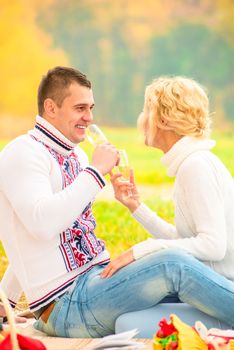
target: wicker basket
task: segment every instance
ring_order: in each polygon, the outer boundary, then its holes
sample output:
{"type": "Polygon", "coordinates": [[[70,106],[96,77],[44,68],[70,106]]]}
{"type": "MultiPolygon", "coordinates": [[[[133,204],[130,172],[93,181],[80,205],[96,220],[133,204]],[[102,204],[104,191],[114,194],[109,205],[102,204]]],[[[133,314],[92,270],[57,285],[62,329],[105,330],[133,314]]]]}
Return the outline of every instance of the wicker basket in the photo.
{"type": "Polygon", "coordinates": [[[6,297],[4,292],[0,289],[0,299],[1,299],[5,309],[8,320],[10,333],[12,346],[12,350],[20,350],[20,348],[18,344],[16,329],[15,321],[14,319],[14,315],[11,309],[11,307],[7,298],[6,297]]]}

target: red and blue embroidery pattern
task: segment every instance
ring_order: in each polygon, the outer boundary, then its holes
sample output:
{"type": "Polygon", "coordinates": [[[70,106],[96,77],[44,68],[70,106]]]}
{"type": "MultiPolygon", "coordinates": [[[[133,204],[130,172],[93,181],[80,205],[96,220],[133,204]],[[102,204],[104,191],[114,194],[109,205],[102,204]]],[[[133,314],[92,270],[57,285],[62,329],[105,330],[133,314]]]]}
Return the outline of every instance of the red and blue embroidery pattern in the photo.
{"type": "MultiPolygon", "coordinates": [[[[59,248],[61,252],[67,271],[71,271],[90,262],[94,258],[103,251],[105,250],[105,242],[97,238],[93,231],[97,225],[91,209],[91,203],[89,203],[80,216],[75,221],[73,225],[60,234],[60,244],[59,248]]],[[[67,156],[62,155],[41,141],[33,137],[37,141],[43,144],[48,150],[57,162],[59,165],[61,172],[63,189],[71,184],[75,180],[79,173],[83,170],[76,154],[72,152],[67,156]]]]}

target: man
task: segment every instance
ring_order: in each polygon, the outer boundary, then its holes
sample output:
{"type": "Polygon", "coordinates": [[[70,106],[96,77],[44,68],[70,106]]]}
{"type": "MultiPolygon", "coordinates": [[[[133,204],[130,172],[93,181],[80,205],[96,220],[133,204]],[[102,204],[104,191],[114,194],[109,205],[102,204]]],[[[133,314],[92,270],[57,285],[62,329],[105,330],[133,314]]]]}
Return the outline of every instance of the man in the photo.
{"type": "Polygon", "coordinates": [[[35,128],[27,134],[19,137],[8,145],[2,153],[0,165],[1,173],[0,179],[1,237],[9,259],[10,265],[4,276],[1,286],[6,291],[12,306],[14,307],[23,289],[26,294],[30,308],[39,318],[54,299],[65,293],[77,277],[89,270],[95,265],[106,264],[109,260],[109,255],[105,248],[105,244],[94,235],[94,229],[96,224],[91,209],[91,204],[97,194],[105,184],[104,176],[115,166],[118,160],[118,150],[110,144],[99,145],[94,151],[91,166],[88,166],[86,154],[77,145],[85,139],[85,131],[93,119],[94,100],[90,81],[82,73],[71,68],[57,67],[48,72],[41,82],[38,91],[38,113],[35,128]]]}

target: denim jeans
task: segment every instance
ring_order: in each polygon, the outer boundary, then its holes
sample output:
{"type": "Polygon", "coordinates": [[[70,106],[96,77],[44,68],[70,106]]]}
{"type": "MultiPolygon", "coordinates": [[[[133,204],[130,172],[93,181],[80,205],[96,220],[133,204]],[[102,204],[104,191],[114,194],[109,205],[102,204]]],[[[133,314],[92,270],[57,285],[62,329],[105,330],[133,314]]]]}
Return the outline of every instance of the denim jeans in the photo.
{"type": "Polygon", "coordinates": [[[115,323],[118,316],[124,313],[148,308],[154,306],[167,296],[178,294],[178,298],[183,302],[187,303],[209,315],[227,323],[230,327],[234,325],[234,282],[233,282],[218,274],[189,254],[181,250],[168,249],[151,254],[128,265],[120,270],[109,279],[101,279],[100,274],[105,266],[96,266],[87,273],[79,277],[70,288],[56,303],[47,323],[40,320],[36,321],[35,328],[53,336],[86,338],[93,337],[100,337],[114,333],[115,323]]]}

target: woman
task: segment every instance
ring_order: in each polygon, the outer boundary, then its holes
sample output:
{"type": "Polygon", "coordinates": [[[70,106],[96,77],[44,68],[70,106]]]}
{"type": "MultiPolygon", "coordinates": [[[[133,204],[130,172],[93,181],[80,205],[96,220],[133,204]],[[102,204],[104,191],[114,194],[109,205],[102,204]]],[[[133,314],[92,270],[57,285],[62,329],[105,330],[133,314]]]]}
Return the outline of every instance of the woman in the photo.
{"type": "MultiPolygon", "coordinates": [[[[234,182],[229,172],[220,160],[210,150],[216,143],[209,139],[210,129],[209,103],[208,98],[203,88],[194,80],[181,77],[163,77],[156,80],[146,88],[144,109],[139,118],[138,123],[144,134],[146,146],[158,148],[163,151],[162,163],[167,167],[169,176],[175,177],[174,199],[175,211],[175,226],[167,223],[140,201],[135,182],[131,173],[130,185],[120,181],[121,174],[111,174],[111,181],[114,188],[116,198],[131,211],[134,218],[142,224],[147,231],[155,237],[137,244],[109,264],[102,273],[103,279],[112,276],[116,271],[125,266],[152,253],[158,252],[159,264],[163,250],[164,261],[171,255],[172,249],[181,255],[181,264],[185,266],[183,261],[185,254],[190,253],[190,262],[186,262],[186,269],[174,271],[175,291],[181,300],[194,306],[206,313],[223,320],[230,324],[234,324],[234,221],[233,213],[234,201],[234,182]],[[225,319],[210,301],[222,298],[225,292],[230,293],[226,296],[232,311],[222,312],[227,314],[225,319]],[[181,281],[186,281],[190,288],[182,290],[181,281]],[[127,195],[131,189],[132,196],[127,195]],[[192,290],[196,287],[201,290],[192,290]]],[[[166,278],[162,277],[159,283],[163,284],[166,278]]]]}

